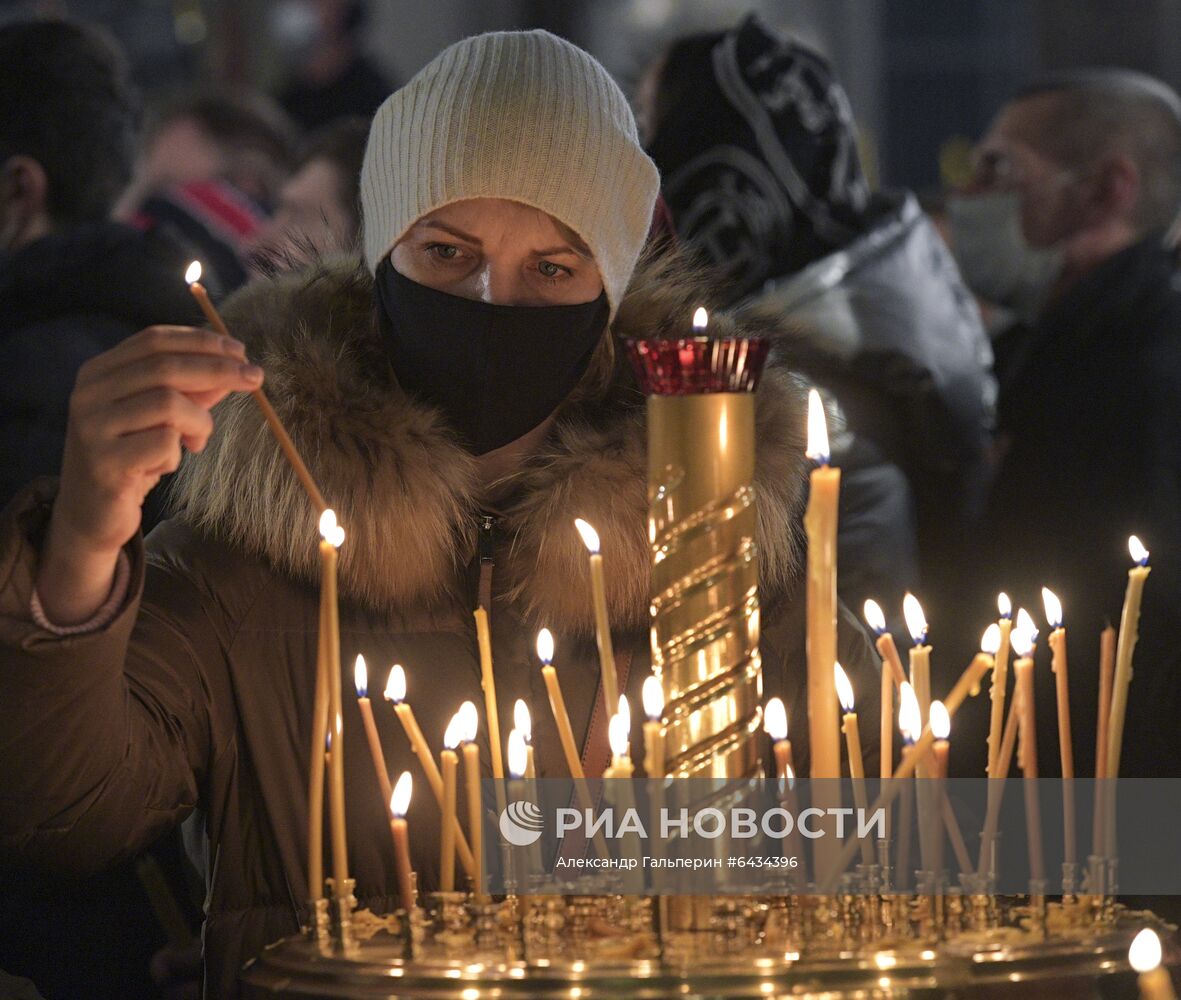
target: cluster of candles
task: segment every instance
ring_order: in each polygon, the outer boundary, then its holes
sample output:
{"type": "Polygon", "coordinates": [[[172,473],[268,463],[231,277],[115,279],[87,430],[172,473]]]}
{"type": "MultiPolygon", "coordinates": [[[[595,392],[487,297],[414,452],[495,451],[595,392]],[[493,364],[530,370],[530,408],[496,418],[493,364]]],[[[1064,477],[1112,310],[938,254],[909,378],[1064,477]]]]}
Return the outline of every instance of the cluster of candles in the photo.
{"type": "MultiPolygon", "coordinates": [[[[456,855],[466,875],[478,889],[484,866],[480,752],[477,742],[480,714],[474,702],[464,701],[447,726],[438,762],[407,700],[407,681],[403,666],[395,664],[389,674],[384,696],[392,705],[441,810],[440,890],[455,891],[456,855]],[[462,754],[466,799],[467,837],[462,827],[458,807],[458,763],[462,754]]],[[[323,778],[328,773],[334,885],[343,886],[348,880],[341,744],[339,633],[336,606],[336,555],[345,535],[330,508],[321,516],[321,621],[309,791],[309,890],[317,899],[321,882],[323,778]],[[330,733],[324,733],[329,715],[334,723],[330,733]]],[[[590,524],[580,519],[575,525],[588,548],[605,700],[616,708],[608,724],[612,758],[603,778],[630,778],[635,770],[630,757],[631,714],[627,696],[616,694],[615,677],[598,534],[590,524]]],[[[405,909],[415,905],[415,885],[410,866],[409,836],[405,818],[411,791],[409,772],[392,788],[368,692],[368,668],[363,655],[358,655],[354,671],[356,693],[379,789],[389,810],[400,897],[405,909]]],[[[566,761],[584,805],[591,804],[580,755],[554,664],[554,641],[549,629],[542,629],[537,636],[537,654],[566,761]]],[[[502,798],[504,773],[488,618],[482,606],[475,613],[492,769],[498,796],[502,798]]],[[[532,782],[536,779],[529,708],[521,698],[514,704],[514,725],[506,742],[510,782],[532,782]]],[[[663,693],[659,678],[646,679],[642,696],[649,718],[643,729],[650,773],[661,773],[663,693]]]]}
{"type": "MultiPolygon", "coordinates": [[[[864,613],[883,661],[881,683],[881,778],[893,778],[872,808],[889,807],[903,778],[923,777],[917,797],[923,869],[939,871],[945,824],[962,870],[972,868],[939,781],[946,776],[951,716],[992,670],[988,777],[1006,779],[1019,734],[1018,760],[1025,778],[1030,865],[1033,879],[1044,880],[1036,794],[1037,764],[1033,672],[1038,629],[1022,609],[1015,620],[1005,594],[998,599],[999,620],[985,631],[980,651],[942,702],[931,699],[927,622],[917,599],[907,594],[903,611],[912,640],[908,680],[880,606],[867,601],[864,613]],[[903,742],[900,764],[894,768],[893,725],[895,690],[903,742]],[[1005,705],[1010,649],[1014,654],[1015,693],[1006,720],[1005,705]]],[[[844,733],[857,804],[864,808],[864,769],[852,685],[837,661],[836,545],[840,471],[832,466],[822,402],[814,389],[809,393],[807,457],[814,461],[805,524],[807,539],[807,695],[812,779],[840,779],[840,732],[844,733]]],[[[308,870],[310,895],[321,899],[324,776],[328,779],[334,894],[341,899],[349,886],[344,805],[340,648],[336,575],[337,556],[346,536],[261,388],[252,394],[320,519],[321,595],[309,792],[308,870]]],[[[385,688],[443,814],[440,854],[441,889],[454,889],[455,857],[478,888],[483,854],[477,707],[469,700],[460,707],[444,734],[444,747],[437,763],[406,699],[405,671],[395,665],[385,688]],[[470,844],[458,820],[458,754],[463,754],[470,844]]],[[[1096,778],[1117,777],[1143,586],[1149,572],[1147,551],[1135,536],[1128,539],[1132,560],[1118,637],[1110,626],[1102,632],[1096,778]]],[[[592,525],[579,519],[575,525],[589,552],[589,571],[605,707],[612,712],[608,729],[612,756],[604,778],[631,778],[630,707],[618,691],[599,538],[592,525]]],[[[387,804],[402,907],[416,905],[406,818],[413,784],[407,771],[391,786],[369,698],[365,660],[359,655],[355,670],[357,695],[381,794],[387,804]]],[[[1060,603],[1052,591],[1043,591],[1055,679],[1064,795],[1065,859],[1073,865],[1077,849],[1071,781],[1074,777],[1065,627],[1060,603]]],[[[544,681],[569,771],[584,805],[590,804],[580,757],[553,662],[554,639],[544,628],[536,640],[544,681]]],[[[502,797],[504,773],[488,617],[482,606],[474,611],[494,779],[502,797]]],[[[645,768],[649,777],[664,777],[663,689],[655,674],[643,685],[645,768]]],[[[763,709],[784,797],[790,801],[795,776],[784,705],[774,698],[763,709]]],[[[512,781],[535,781],[528,707],[518,699],[507,745],[512,781]]],[[[814,862],[828,887],[865,843],[826,837],[817,842],[814,862]]],[[[1135,942],[1131,959],[1149,996],[1162,997],[1159,942],[1148,930],[1135,942]]],[[[1114,851],[1115,810],[1096,795],[1094,826],[1095,854],[1105,857],[1114,851]]],[[[185,279],[214,330],[230,335],[200,282],[200,263],[192,262],[185,279]]],[[[978,869],[984,875],[990,862],[1000,798],[991,792],[978,869]]],[[[901,806],[900,825],[906,823],[908,796],[901,806]]],[[[822,787],[817,798],[841,794],[822,787]]],[[[900,852],[908,847],[909,836],[899,838],[900,852]]]]}

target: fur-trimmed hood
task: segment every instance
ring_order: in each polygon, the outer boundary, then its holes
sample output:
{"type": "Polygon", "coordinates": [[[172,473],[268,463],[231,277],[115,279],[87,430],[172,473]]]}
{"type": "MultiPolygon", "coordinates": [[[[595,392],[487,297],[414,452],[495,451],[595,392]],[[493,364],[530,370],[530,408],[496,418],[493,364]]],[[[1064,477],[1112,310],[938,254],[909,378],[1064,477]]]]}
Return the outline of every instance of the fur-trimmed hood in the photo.
{"type": "MultiPolygon", "coordinates": [[[[374,319],[372,278],[362,267],[337,265],[251,284],[229,301],[223,313],[228,325],[266,372],[265,390],[347,533],[339,564],[342,595],[380,612],[438,603],[453,595],[475,553],[482,498],[474,460],[455,440],[436,411],[402,393],[392,375],[374,319]]],[[[608,567],[608,604],[615,624],[642,628],[648,620],[648,568],[645,403],[619,350],[612,384],[596,397],[563,406],[547,443],[519,474],[498,522],[505,545],[497,555],[497,588],[516,599],[527,616],[568,631],[587,631],[591,625],[587,558],[572,522],[580,516],[597,526],[608,567]]],[[[310,582],[317,578],[317,517],[248,394],[225,399],[214,411],[217,429],[203,453],[186,457],[173,488],[179,515],[199,530],[243,548],[285,574],[310,582]]],[[[771,367],[758,390],[756,471],[761,575],[765,591],[782,594],[798,571],[799,519],[804,480],[804,413],[800,384],[782,367],[771,367]]],[[[717,302],[702,278],[675,259],[643,262],[611,327],[616,339],[665,337],[682,331],[693,307],[717,302]]],[[[720,314],[710,321],[712,334],[741,332],[720,314]]]]}

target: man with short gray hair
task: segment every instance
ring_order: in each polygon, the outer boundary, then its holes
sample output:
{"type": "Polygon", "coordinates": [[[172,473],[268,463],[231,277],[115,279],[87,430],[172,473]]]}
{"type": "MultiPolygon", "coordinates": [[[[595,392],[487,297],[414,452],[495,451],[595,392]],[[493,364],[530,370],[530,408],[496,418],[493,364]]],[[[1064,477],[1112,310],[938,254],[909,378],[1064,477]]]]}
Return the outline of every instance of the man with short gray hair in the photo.
{"type": "MultiPolygon", "coordinates": [[[[976,558],[992,600],[1000,588],[1040,613],[1043,584],[1061,596],[1071,630],[1070,677],[1076,774],[1094,774],[1098,633],[1106,621],[1118,623],[1127,568],[1127,536],[1137,534],[1153,553],[1129,706],[1123,775],[1181,775],[1181,737],[1173,721],[1181,715],[1181,477],[1181,298],[1173,226],[1181,206],[1181,99],[1164,83],[1136,72],[1110,70],[1079,70],[1046,77],[1019,93],[999,114],[977,148],[973,183],[950,204],[953,241],[965,281],[982,297],[1013,310],[1024,322],[999,342],[998,469],[976,558]]],[[[1040,710],[1042,775],[1059,774],[1055,712],[1040,710]]],[[[1054,677],[1039,670],[1039,701],[1052,707],[1054,677]]]]}

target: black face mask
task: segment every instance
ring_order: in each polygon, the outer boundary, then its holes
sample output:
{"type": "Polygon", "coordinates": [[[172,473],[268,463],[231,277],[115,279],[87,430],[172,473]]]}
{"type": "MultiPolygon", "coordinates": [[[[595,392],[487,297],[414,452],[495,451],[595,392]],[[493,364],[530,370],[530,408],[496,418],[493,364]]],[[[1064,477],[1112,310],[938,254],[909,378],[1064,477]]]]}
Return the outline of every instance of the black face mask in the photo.
{"type": "Polygon", "coordinates": [[[376,280],[383,336],[398,383],[410,394],[439,408],[473,454],[480,455],[508,444],[542,423],[566,398],[584,375],[608,323],[609,307],[605,293],[592,302],[577,305],[533,307],[496,305],[455,296],[419,284],[398,273],[386,258],[378,266],[376,280]]]}

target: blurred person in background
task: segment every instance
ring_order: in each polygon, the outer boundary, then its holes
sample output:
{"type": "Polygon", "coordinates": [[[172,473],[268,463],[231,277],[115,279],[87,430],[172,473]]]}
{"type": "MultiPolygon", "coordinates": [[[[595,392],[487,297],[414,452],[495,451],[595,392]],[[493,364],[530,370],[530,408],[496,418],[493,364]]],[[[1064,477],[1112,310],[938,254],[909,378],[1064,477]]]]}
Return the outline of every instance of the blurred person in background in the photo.
{"type": "Polygon", "coordinates": [[[359,187],[361,166],[370,125],[369,119],[354,117],[331,124],[312,136],[293,174],[280,190],[276,212],[257,235],[251,254],[252,262],[263,271],[299,266],[331,255],[352,252],[357,249],[360,221],[359,187]]]}
{"type": "MultiPolygon", "coordinates": [[[[965,609],[986,619],[1001,588],[1042,620],[1040,588],[1047,585],[1061,598],[1072,641],[1070,667],[1076,774],[1093,775],[1099,631],[1107,621],[1118,625],[1128,567],[1127,537],[1135,533],[1152,553],[1127,715],[1123,775],[1181,775],[1179,648],[1181,625],[1181,297],[1174,238],[1167,235],[1181,208],[1181,98],[1161,81],[1129,70],[1067,71],[1036,81],[1003,107],[976,149],[973,181],[949,206],[953,245],[965,278],[979,295],[1013,311],[1023,322],[999,339],[998,468],[984,523],[965,556],[977,594],[965,609]]],[[[1053,712],[1039,741],[1043,777],[1060,774],[1053,712]]],[[[1053,699],[1051,674],[1038,671],[1043,696],[1053,699]]]]}
{"type": "Polygon", "coordinates": [[[794,41],[777,36],[752,17],[729,32],[690,36],[674,43],[646,74],[639,96],[649,151],[663,174],[663,190],[680,237],[725,276],[732,306],[786,317],[797,331],[777,347],[839,407],[847,433],[833,435],[835,461],[843,470],[840,552],[842,598],[858,610],[870,595],[896,610],[904,589],[918,586],[920,552],[927,587],[934,586],[942,555],[982,498],[994,387],[988,372],[989,348],[978,314],[943,243],[909,192],[870,192],[860,164],[849,101],[824,57],[794,41]]]}
{"type": "Polygon", "coordinates": [[[290,76],[279,94],[280,104],[305,129],[314,129],[347,116],[371,117],[392,89],[391,83],[362,51],[361,41],[366,18],[365,4],[360,0],[283,0],[271,8],[271,27],[276,44],[290,67],[290,76]]]}
{"type": "MultiPolygon", "coordinates": [[[[79,367],[150,322],[193,323],[201,318],[178,269],[156,255],[143,234],[109,220],[112,206],[131,176],[139,104],[122,56],[110,39],[92,28],[60,21],[17,21],[0,28],[0,372],[0,502],[7,502],[25,481],[60,469],[71,393],[79,367]]],[[[0,969],[33,979],[47,995],[131,998],[156,996],[147,963],[164,939],[129,862],[91,879],[51,880],[29,870],[4,870],[0,876],[0,969]]],[[[0,976],[0,994],[17,989],[0,976]]]]}
{"type": "Polygon", "coordinates": [[[112,206],[131,176],[138,103],[120,53],[106,37],[89,28],[58,21],[26,21],[0,27],[0,358],[5,374],[0,393],[0,502],[5,502],[31,477],[55,472],[60,466],[69,395],[79,366],[153,320],[189,322],[200,315],[172,261],[158,256],[141,234],[110,219],[112,206]]]}
{"type": "Polygon", "coordinates": [[[203,280],[216,300],[247,280],[246,253],[272,212],[294,163],[295,129],[284,113],[268,97],[252,93],[198,92],[184,95],[162,108],[149,125],[136,167],[134,181],[119,202],[116,215],[175,249],[177,261],[200,258],[204,267],[203,280]]]}

